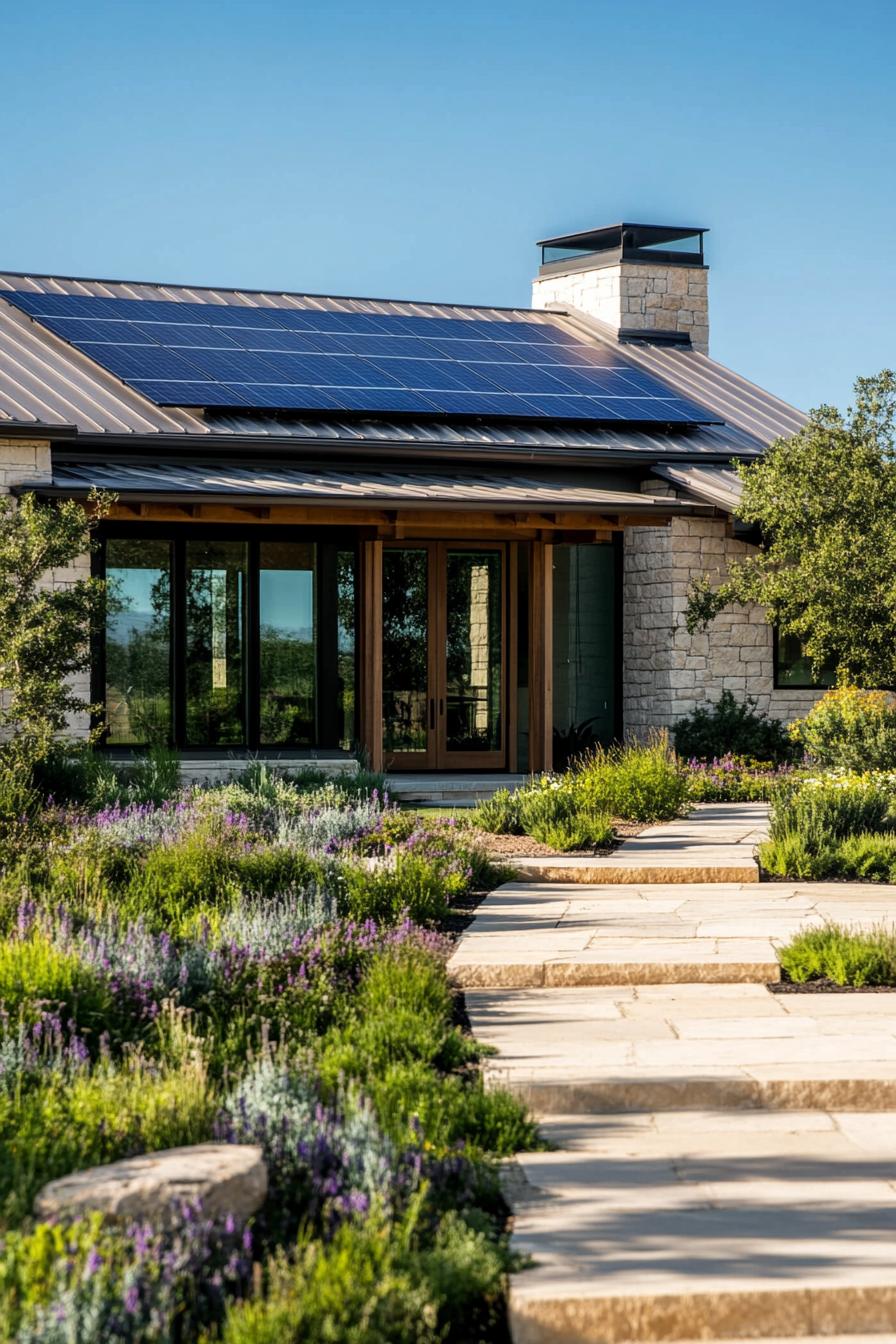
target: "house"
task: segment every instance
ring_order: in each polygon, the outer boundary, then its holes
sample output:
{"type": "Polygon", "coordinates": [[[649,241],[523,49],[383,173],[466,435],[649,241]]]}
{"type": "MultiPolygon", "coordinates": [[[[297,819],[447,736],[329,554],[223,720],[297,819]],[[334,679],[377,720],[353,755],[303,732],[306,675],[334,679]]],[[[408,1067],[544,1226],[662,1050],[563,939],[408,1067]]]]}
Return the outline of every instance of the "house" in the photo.
{"type": "Polygon", "coordinates": [[[84,500],[93,486],[116,493],[98,555],[53,581],[64,583],[93,564],[110,582],[109,614],[92,670],[92,699],[106,703],[106,747],[122,753],[161,737],[200,761],[250,753],[339,761],[362,744],[372,764],[392,769],[521,771],[548,768],[574,746],[663,726],[727,688],[783,719],[804,711],[816,695],[798,649],[777,641],[757,610],[727,612],[707,633],[689,637],[681,621],[689,581],[756,543],[731,519],[739,487],[730,463],[755,458],[775,438],[798,430],[804,415],[710,359],[704,229],[623,224],[545,241],[529,310],[0,273],[0,489],[84,500]]]}

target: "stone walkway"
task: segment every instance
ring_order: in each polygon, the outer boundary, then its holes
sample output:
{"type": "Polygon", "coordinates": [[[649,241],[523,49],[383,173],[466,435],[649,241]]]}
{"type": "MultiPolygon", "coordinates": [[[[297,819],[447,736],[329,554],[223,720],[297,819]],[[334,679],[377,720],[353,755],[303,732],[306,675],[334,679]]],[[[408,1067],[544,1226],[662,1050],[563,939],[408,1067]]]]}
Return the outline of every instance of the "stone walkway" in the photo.
{"type": "MultiPolygon", "coordinates": [[[[515,1247],[535,1263],[511,1279],[510,1318],[515,1344],[621,1344],[626,1341],[842,1340],[896,1337],[896,994],[773,994],[764,983],[778,975],[774,946],[804,924],[832,919],[865,926],[896,921],[896,888],[863,885],[720,882],[576,884],[512,882],[488,897],[453,956],[450,969],[463,985],[473,1032],[498,1052],[487,1063],[487,1081],[509,1087],[538,1113],[551,1152],[520,1155],[508,1173],[515,1247]]],[[[727,823],[722,808],[706,809],[668,831],[701,869],[700,824],[707,821],[711,848],[727,823]]],[[[763,817],[732,808],[727,842],[750,851],[763,817]]],[[[671,852],[658,827],[647,837],[656,855],[671,852]]]]}

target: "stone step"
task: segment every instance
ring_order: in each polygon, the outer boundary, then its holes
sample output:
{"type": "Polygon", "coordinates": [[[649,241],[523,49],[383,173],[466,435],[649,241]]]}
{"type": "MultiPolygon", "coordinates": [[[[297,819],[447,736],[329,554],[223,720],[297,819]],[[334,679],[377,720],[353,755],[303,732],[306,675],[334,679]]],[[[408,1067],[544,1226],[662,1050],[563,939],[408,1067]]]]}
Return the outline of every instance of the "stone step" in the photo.
{"type": "Polygon", "coordinates": [[[891,1114],[868,1114],[688,1111],[653,1114],[555,1117],[544,1126],[554,1151],[520,1155],[508,1174],[507,1193],[514,1212],[512,1249],[532,1259],[532,1266],[511,1277],[509,1315],[514,1344],[651,1344],[655,1341],[809,1340],[853,1333],[896,1339],[896,1127],[891,1114]]]}
{"type": "Polygon", "coordinates": [[[796,883],[588,886],[514,881],[503,885],[488,895],[450,958],[449,969],[458,984],[465,987],[516,988],[687,983],[766,983],[780,979],[776,948],[803,928],[831,921],[869,928],[892,920],[896,901],[896,888],[880,884],[796,883]]]}
{"type": "Polygon", "coordinates": [[[673,850],[653,849],[648,856],[643,850],[631,852],[625,846],[636,842],[628,841],[611,855],[590,857],[572,856],[518,857],[513,862],[521,877],[531,881],[593,885],[623,885],[717,883],[722,884],[759,882],[759,867],[748,851],[739,846],[703,846],[699,855],[683,855],[673,850]]]}
{"type": "Polygon", "coordinates": [[[477,1039],[498,1051],[484,1063],[489,1084],[508,1088],[541,1115],[708,1107],[867,1110],[896,1110],[896,994],[773,994],[761,985],[693,984],[521,990],[467,990],[465,998],[471,1027],[477,1039]]]}

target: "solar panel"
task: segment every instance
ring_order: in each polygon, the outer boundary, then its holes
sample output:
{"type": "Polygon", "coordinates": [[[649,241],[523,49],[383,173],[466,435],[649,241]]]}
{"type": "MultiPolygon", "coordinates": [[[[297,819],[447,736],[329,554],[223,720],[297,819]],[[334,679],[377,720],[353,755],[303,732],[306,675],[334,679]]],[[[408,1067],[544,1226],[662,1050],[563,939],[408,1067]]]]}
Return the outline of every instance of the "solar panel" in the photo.
{"type": "Polygon", "coordinates": [[[344,410],[361,412],[693,424],[716,422],[719,418],[674,392],[651,373],[628,361],[624,350],[601,344],[590,345],[546,314],[543,320],[407,315],[282,306],[4,291],[1,296],[159,405],[184,405],[291,410],[344,410]]]}

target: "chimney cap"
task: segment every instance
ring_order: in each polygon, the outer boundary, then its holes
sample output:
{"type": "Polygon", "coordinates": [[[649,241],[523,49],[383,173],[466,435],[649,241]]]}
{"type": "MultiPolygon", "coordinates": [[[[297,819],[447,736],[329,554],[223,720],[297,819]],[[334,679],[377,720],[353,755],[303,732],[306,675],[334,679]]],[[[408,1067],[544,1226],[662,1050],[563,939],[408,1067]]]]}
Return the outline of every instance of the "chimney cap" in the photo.
{"type": "Polygon", "coordinates": [[[601,265],[618,259],[676,265],[703,265],[703,235],[710,230],[697,226],[666,226],[623,222],[602,228],[540,240],[537,245],[542,249],[542,264],[552,266],[570,261],[574,258],[595,254],[601,265]]]}

